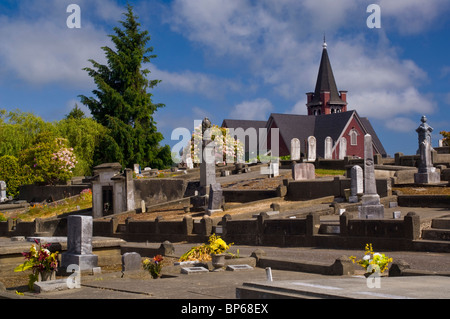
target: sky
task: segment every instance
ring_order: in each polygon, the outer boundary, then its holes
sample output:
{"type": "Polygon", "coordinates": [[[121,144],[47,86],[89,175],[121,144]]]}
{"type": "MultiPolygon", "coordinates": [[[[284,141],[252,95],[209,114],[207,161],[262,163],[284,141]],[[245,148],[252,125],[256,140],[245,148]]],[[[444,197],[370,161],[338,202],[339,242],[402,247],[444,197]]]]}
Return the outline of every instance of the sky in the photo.
{"type": "MultiPolygon", "coordinates": [[[[181,138],[172,134],[176,128],[194,129],[194,121],[209,117],[212,123],[220,125],[224,119],[267,120],[271,113],[306,114],[306,93],[314,90],[321,56],[324,35],[338,90],[347,90],[348,109],[357,111],[360,116],[369,118],[388,154],[393,157],[396,152],[414,155],[419,145],[416,130],[424,114],[433,130],[432,145],[436,147],[442,130],[450,131],[450,18],[450,0],[170,0],[129,0],[143,30],[148,30],[151,37],[149,44],[157,56],[144,66],[150,70],[148,78],[162,81],[151,90],[153,102],[166,104],[155,113],[158,130],[164,134],[163,144],[174,146],[181,138]],[[380,28],[370,28],[367,21],[374,21],[373,11],[367,10],[370,4],[378,4],[380,28]]],[[[105,64],[104,46],[114,47],[108,36],[124,17],[127,1],[116,0],[0,0],[0,109],[32,112],[47,121],[60,121],[77,104],[89,116],[89,111],[80,101],[79,95],[93,96],[95,84],[83,68],[91,66],[89,59],[105,64]],[[74,11],[66,10],[71,3],[80,7],[80,28],[69,28],[67,21],[74,11]]]]}

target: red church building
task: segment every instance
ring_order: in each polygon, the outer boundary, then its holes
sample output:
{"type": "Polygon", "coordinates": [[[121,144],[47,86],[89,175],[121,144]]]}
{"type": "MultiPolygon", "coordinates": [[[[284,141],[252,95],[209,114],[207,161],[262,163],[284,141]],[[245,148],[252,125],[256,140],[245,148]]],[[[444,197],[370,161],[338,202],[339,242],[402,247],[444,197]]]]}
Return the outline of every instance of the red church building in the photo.
{"type": "Polygon", "coordinates": [[[297,138],[300,142],[301,155],[307,157],[307,141],[310,136],[314,136],[316,143],[316,157],[320,158],[337,159],[347,156],[364,157],[364,135],[369,133],[372,137],[374,154],[380,154],[384,157],[388,156],[368,119],[364,117],[360,117],[355,110],[347,110],[347,91],[338,91],[328,54],[326,42],[324,44],[316,84],[314,92],[307,92],[307,115],[299,115],[272,113],[266,122],[246,120],[233,120],[227,119],[223,121],[222,127],[246,129],[252,127],[257,129],[263,127],[267,130],[267,141],[268,149],[271,149],[271,132],[273,128],[279,128],[279,156],[291,155],[291,140],[297,138]]]}

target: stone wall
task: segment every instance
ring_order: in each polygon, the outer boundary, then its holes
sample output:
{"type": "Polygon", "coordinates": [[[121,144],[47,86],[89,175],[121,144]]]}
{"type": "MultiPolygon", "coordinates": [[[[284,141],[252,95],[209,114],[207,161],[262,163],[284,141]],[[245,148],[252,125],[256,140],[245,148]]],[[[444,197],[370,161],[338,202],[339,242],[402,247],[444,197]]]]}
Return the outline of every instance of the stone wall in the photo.
{"type": "Polygon", "coordinates": [[[37,185],[24,185],[19,187],[19,200],[24,200],[28,202],[41,202],[46,200],[49,201],[54,201],[77,195],[81,193],[85,189],[90,187],[90,185],[81,184],[83,185],[55,185],[51,186],[49,185],[45,186],[37,185]]]}

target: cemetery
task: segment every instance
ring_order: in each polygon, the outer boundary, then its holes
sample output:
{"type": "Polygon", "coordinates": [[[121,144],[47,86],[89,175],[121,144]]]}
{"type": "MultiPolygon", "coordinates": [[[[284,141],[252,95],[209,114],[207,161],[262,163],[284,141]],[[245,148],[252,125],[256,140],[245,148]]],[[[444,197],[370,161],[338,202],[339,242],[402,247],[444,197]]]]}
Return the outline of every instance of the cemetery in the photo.
{"type": "MultiPolygon", "coordinates": [[[[58,252],[59,267],[56,280],[35,282],[35,293],[42,294],[70,289],[67,279],[79,274],[84,282],[99,275],[118,274],[122,277],[150,281],[143,273],[141,260],[157,256],[170,262],[162,268],[163,279],[194,278],[225,269],[224,276],[239,272],[256,273],[257,269],[348,277],[358,272],[347,256],[340,256],[326,262],[312,262],[307,259],[295,260],[295,254],[276,258],[266,257],[264,250],[281,249],[299,249],[309,248],[342,251],[358,251],[369,242],[382,251],[450,253],[450,222],[447,166],[450,167],[450,147],[441,147],[432,150],[426,138],[419,143],[418,154],[410,156],[396,154],[394,158],[385,158],[373,153],[371,135],[365,134],[365,158],[323,159],[314,156],[314,149],[304,157],[276,162],[216,165],[213,161],[204,161],[197,167],[187,167],[185,162],[165,172],[139,168],[122,170],[119,163],[105,163],[94,168],[94,175],[82,181],[92,190],[92,208],[79,210],[47,218],[36,218],[31,221],[9,218],[0,222],[0,278],[19,276],[11,271],[23,261],[23,252],[28,250],[32,243],[50,243],[50,252],[58,252]],[[208,261],[178,261],[187,248],[199,243],[205,243],[213,234],[247,253],[243,254],[235,250],[219,264],[208,261]],[[328,175],[337,169],[338,175],[328,175]]],[[[292,291],[278,294],[272,289],[281,282],[264,287],[248,283],[236,289],[236,297],[277,296],[305,298],[304,292],[292,291]]],[[[412,269],[410,265],[401,260],[394,260],[389,270],[389,276],[434,275],[448,276],[448,270],[412,269]]],[[[1,211],[27,208],[23,200],[19,202],[9,199],[2,193],[1,211]]],[[[19,286],[9,286],[1,296],[17,297],[13,293],[19,286]]],[[[206,149],[215,143],[206,136],[203,142],[206,149]]],[[[318,141],[310,139],[313,148],[318,141]]],[[[74,278],[73,286],[81,287],[74,278]]],[[[2,192],[8,186],[2,182],[2,192]]],[[[294,146],[293,153],[299,153],[294,146]]]]}

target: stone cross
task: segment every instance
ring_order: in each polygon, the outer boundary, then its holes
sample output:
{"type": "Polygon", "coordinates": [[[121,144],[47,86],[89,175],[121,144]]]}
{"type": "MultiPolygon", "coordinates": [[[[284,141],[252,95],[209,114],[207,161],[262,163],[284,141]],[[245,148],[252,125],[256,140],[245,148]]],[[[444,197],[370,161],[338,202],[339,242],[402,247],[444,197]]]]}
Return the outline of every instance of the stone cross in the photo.
{"type": "Polygon", "coordinates": [[[307,141],[308,149],[307,160],[310,162],[314,162],[316,159],[316,138],[313,136],[309,136],[307,141]]]}
{"type": "Polygon", "coordinates": [[[93,222],[93,218],[90,216],[73,215],[67,217],[67,251],[61,255],[61,266],[63,269],[74,264],[79,266],[80,270],[88,270],[97,267],[98,259],[97,255],[92,254],[92,242],[93,222]]]}
{"type": "Polygon", "coordinates": [[[384,219],[384,206],[380,202],[380,197],[377,193],[376,184],[374,164],[373,147],[372,138],[370,134],[366,134],[364,137],[364,194],[362,197],[362,204],[359,208],[359,218],[364,219],[384,219]]]}
{"type": "Polygon", "coordinates": [[[349,198],[349,202],[354,203],[358,202],[358,195],[363,193],[364,189],[363,184],[363,172],[362,168],[358,165],[356,165],[351,168],[350,174],[351,180],[351,193],[349,198]]]}
{"type": "Polygon", "coordinates": [[[291,141],[291,160],[298,161],[296,160],[300,160],[301,151],[300,148],[300,140],[297,138],[293,138],[291,141]]]}
{"type": "Polygon", "coordinates": [[[324,156],[325,159],[332,159],[332,147],[333,141],[331,137],[329,136],[328,135],[325,139],[324,156]]]}

